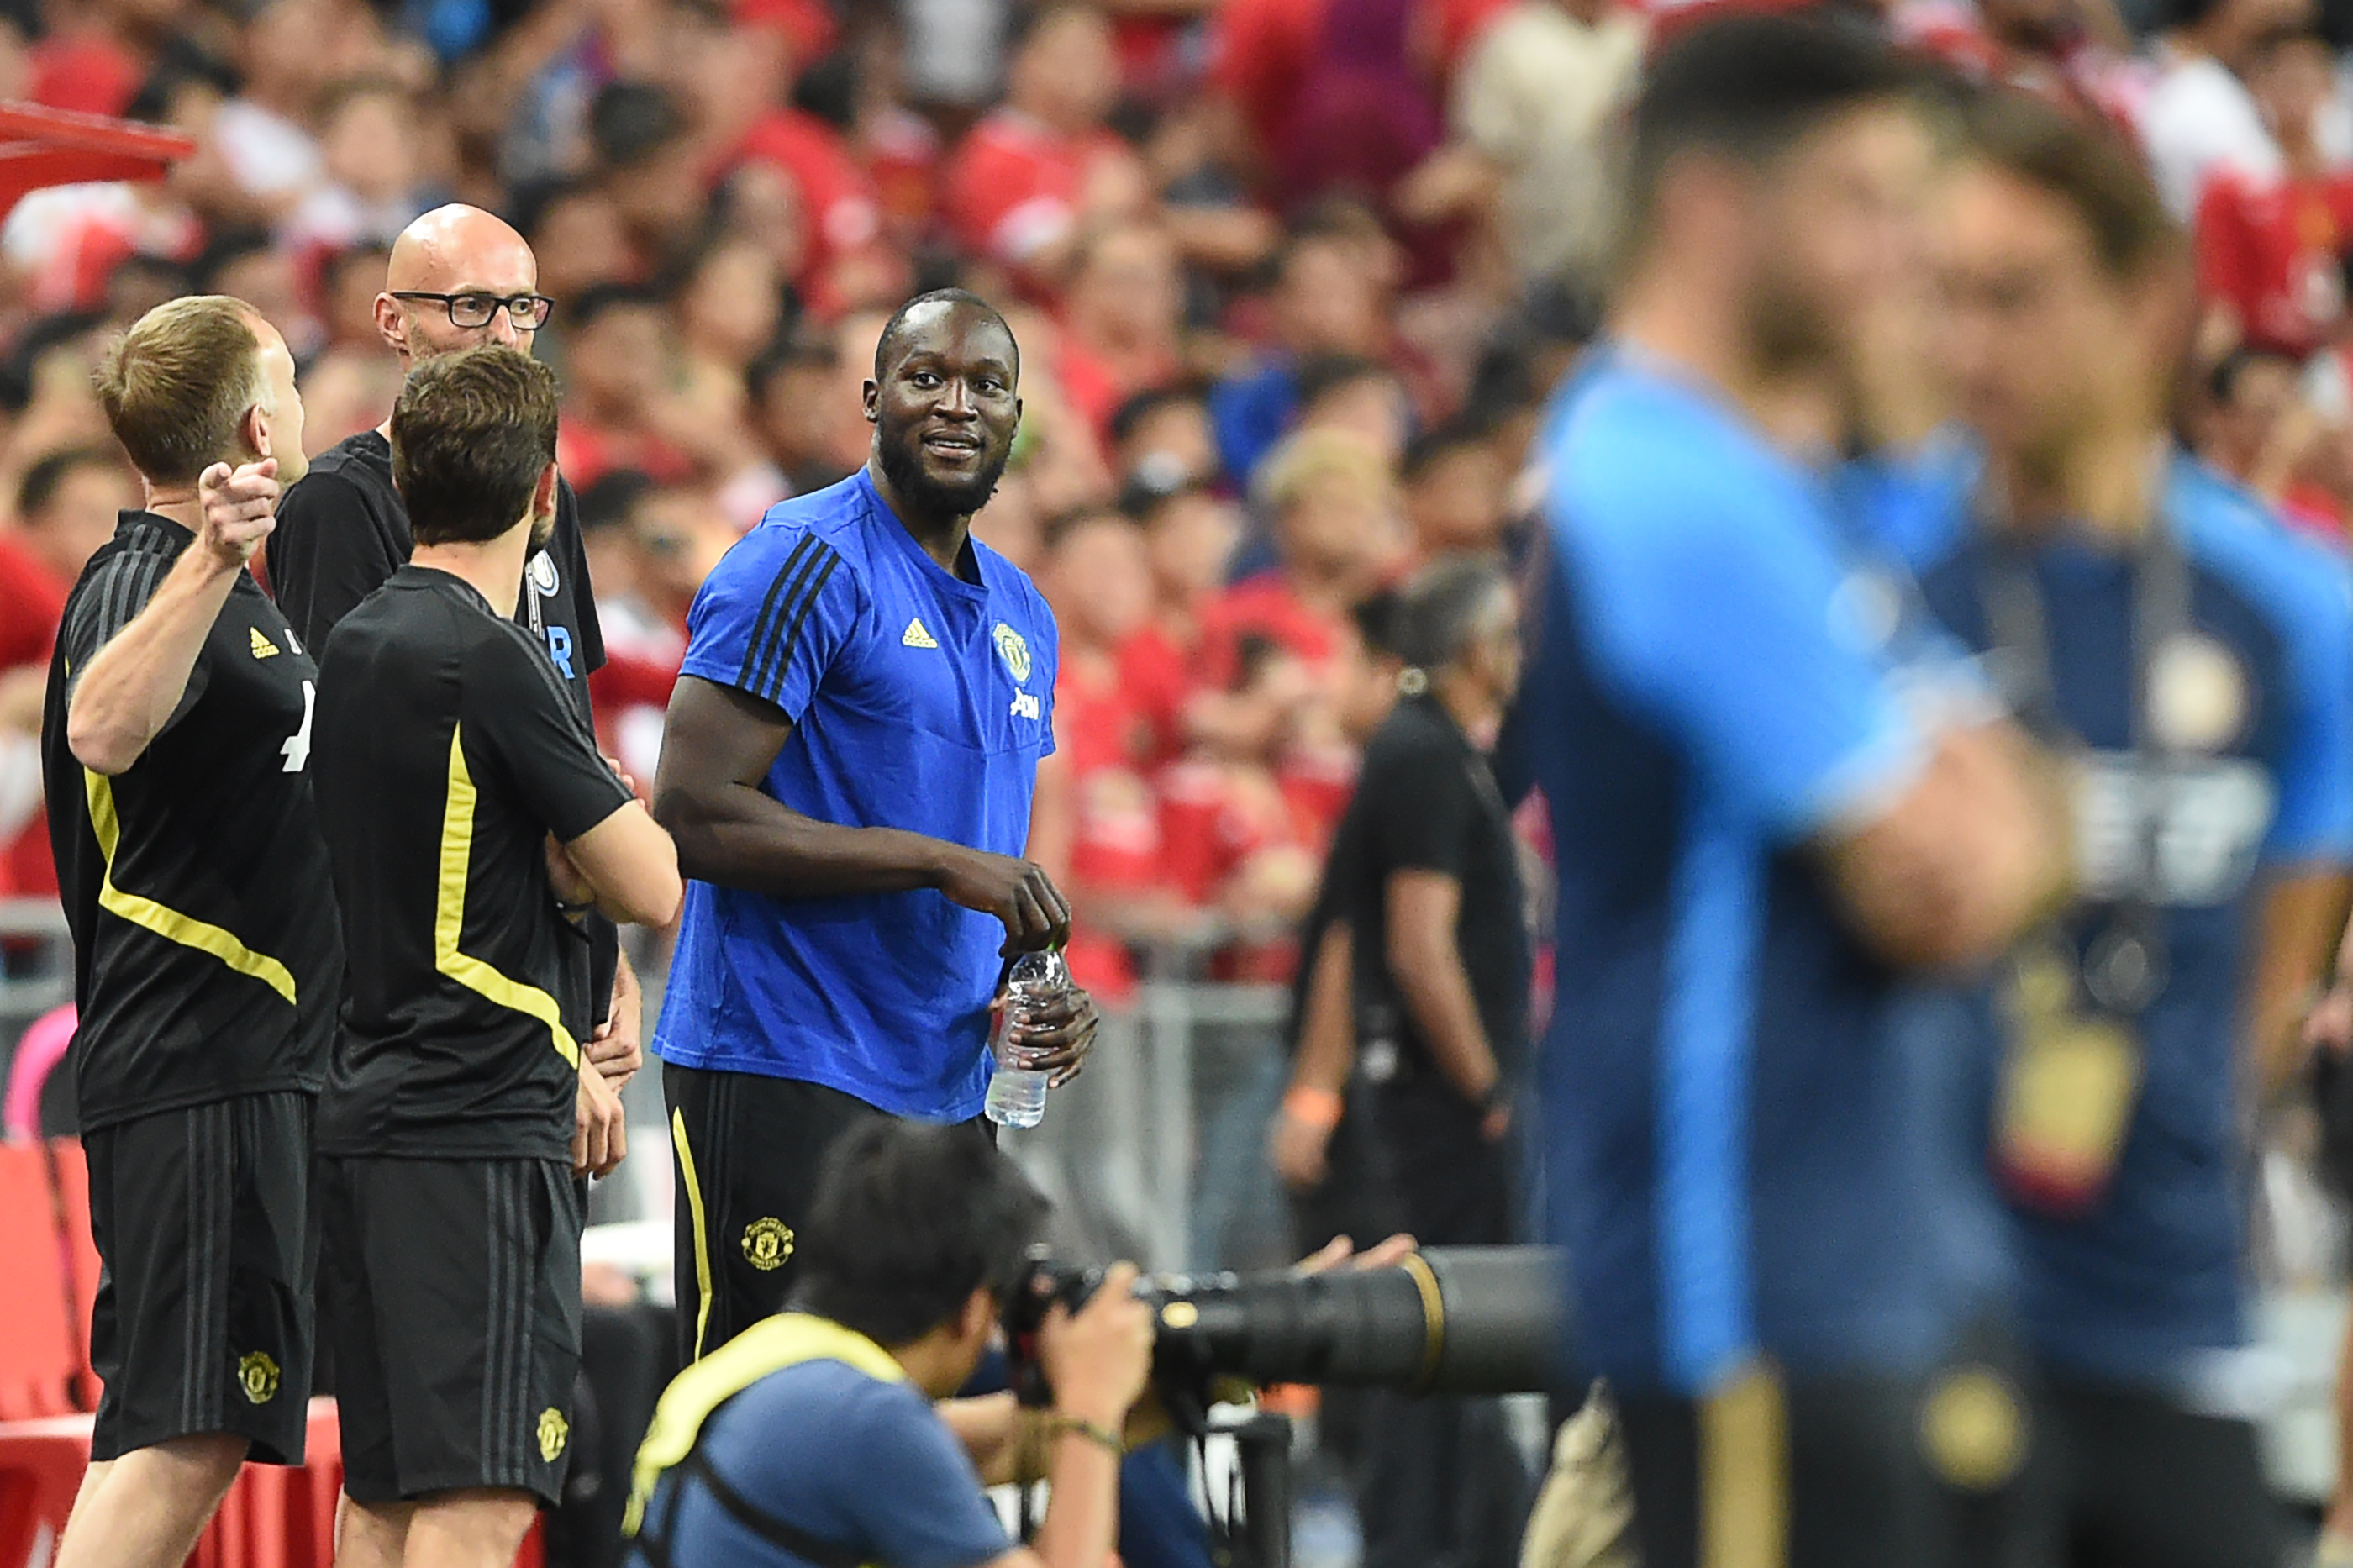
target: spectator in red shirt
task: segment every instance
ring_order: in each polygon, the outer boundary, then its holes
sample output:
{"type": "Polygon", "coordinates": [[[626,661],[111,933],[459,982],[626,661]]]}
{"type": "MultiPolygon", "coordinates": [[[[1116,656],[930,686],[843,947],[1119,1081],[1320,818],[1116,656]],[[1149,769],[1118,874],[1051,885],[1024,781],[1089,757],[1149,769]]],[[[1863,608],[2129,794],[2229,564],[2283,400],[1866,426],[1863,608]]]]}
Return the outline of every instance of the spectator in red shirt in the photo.
{"type": "Polygon", "coordinates": [[[985,116],[960,144],[946,173],[946,216],[955,237],[970,254],[1014,269],[1018,281],[1035,293],[1049,288],[1063,275],[1082,230],[1140,212],[1150,193],[1133,151],[1104,124],[1117,91],[1117,70],[1109,23],[1091,5],[1057,0],[1030,13],[1012,54],[1006,102],[985,116]]]}
{"type": "Polygon", "coordinates": [[[1190,739],[1187,716],[1195,693],[1195,665],[1205,612],[1220,593],[1243,526],[1237,509],[1198,483],[1171,458],[1157,456],[1143,464],[1122,489],[1121,509],[1142,526],[1154,591],[1150,616],[1120,648],[1121,679],[1148,725],[1150,763],[1155,768],[1176,760],[1190,739]]]}
{"type": "Polygon", "coordinates": [[[1151,782],[1153,755],[1148,721],[1123,671],[1122,652],[1153,614],[1153,583],[1144,538],[1136,524],[1116,512],[1086,512],[1060,521],[1049,531],[1040,579],[1061,630],[1060,664],[1055,696],[1056,758],[1042,776],[1033,834],[1055,850],[1067,844],[1061,885],[1071,900],[1075,921],[1070,952],[1074,973],[1089,990],[1122,998],[1132,991],[1135,976],[1122,941],[1175,935],[1193,923],[1164,866],[1158,798],[1151,782]]]}
{"type": "Polygon", "coordinates": [[[0,532],[0,896],[52,895],[58,890],[41,805],[38,740],[50,651],[68,594],[90,555],[113,535],[120,512],[141,505],[140,486],[114,452],[97,447],[76,447],[51,453],[31,464],[18,488],[16,525],[0,532]]]}
{"type": "Polygon", "coordinates": [[[649,275],[684,258],[699,235],[707,193],[702,174],[702,157],[682,111],[662,88],[644,81],[617,81],[598,91],[589,112],[589,129],[598,169],[597,187],[609,198],[630,243],[638,276],[649,275]]]}
{"type": "Polygon", "coordinates": [[[1228,589],[1204,614],[1204,678],[1219,686],[1232,681],[1239,639],[1247,635],[1267,636],[1314,671],[1333,663],[1352,634],[1349,609],[1380,580],[1401,544],[1394,483],[1379,453],[1360,437],[1341,430],[1313,430],[1290,437],[1270,456],[1255,489],[1261,510],[1271,517],[1278,564],[1228,589]]]}
{"type": "Polygon", "coordinates": [[[1168,876],[1190,900],[1243,927],[1249,937],[1227,952],[1216,972],[1221,979],[1285,981],[1296,957],[1289,934],[1313,900],[1320,858],[1331,821],[1304,809],[1285,785],[1282,772],[1303,715],[1312,708],[1319,678],[1276,639],[1255,632],[1240,638],[1223,694],[1231,704],[1275,713],[1278,722],[1256,734],[1236,727],[1205,733],[1182,760],[1162,774],[1162,825],[1168,876]]]}
{"type": "Polygon", "coordinates": [[[567,396],[559,444],[560,467],[576,487],[586,488],[613,468],[636,468],[660,483],[681,483],[696,474],[696,458],[673,437],[696,423],[668,384],[670,357],[662,300],[649,291],[618,284],[592,287],[570,305],[564,321],[567,396]]]}
{"type": "Polygon", "coordinates": [[[1184,300],[1179,258],[1168,234],[1155,224],[1127,221],[1081,237],[1075,252],[1064,306],[1055,372],[1068,399],[1105,447],[1109,445],[1113,417],[1125,398],[1172,380],[1179,369],[1179,337],[1184,300]]]}
{"type": "Polygon", "coordinates": [[[2318,36],[2299,30],[2267,38],[2249,72],[2249,84],[2280,148],[2284,167],[2275,174],[2220,163],[2207,180],[2195,216],[2200,289],[2209,302],[2205,345],[2210,352],[2239,344],[2302,357],[2324,342],[2344,310],[2343,264],[2353,241],[2353,171],[2329,159],[2320,146],[2316,125],[2335,89],[2333,58],[2318,36]]]}

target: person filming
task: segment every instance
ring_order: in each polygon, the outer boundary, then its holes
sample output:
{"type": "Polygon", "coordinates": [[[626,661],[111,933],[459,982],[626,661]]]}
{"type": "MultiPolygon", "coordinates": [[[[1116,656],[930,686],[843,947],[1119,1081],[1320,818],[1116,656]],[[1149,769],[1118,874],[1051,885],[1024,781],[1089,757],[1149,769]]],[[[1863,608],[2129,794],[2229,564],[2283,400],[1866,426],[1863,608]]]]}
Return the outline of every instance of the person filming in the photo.
{"type": "Polygon", "coordinates": [[[827,1156],[798,1243],[801,1267],[786,1311],[763,1320],[689,1368],[665,1391],[638,1459],[625,1531],[635,1538],[630,1568],[828,1568],[876,1562],[911,1568],[1101,1568],[1114,1549],[1122,1428],[1149,1374],[1155,1328],[1149,1308],[1134,1298],[1134,1267],[1116,1264],[1081,1310],[1054,1307],[1040,1333],[1040,1360],[1055,1395],[1051,1415],[1017,1410],[1010,1394],[935,1407],[969,1379],[995,1335],[1000,1310],[1044,1228],[1048,1205],[1008,1157],[960,1127],[874,1121],[845,1133],[827,1156]],[[1051,1499],[1032,1548],[1011,1545],[983,1488],[1041,1475],[1051,1482],[1051,1499]]]}

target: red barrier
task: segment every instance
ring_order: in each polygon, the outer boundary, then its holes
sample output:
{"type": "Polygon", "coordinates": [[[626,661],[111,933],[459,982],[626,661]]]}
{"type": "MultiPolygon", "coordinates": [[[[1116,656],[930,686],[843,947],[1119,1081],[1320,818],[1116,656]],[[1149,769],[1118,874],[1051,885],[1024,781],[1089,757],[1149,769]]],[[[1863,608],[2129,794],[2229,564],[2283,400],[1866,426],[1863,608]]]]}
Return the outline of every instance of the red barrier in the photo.
{"type": "MultiPolygon", "coordinates": [[[[298,1468],[250,1464],[242,1468],[215,1520],[189,1560],[189,1568],[331,1568],[342,1470],[339,1426],[332,1399],[316,1398],[310,1403],[305,1464],[298,1468]]],[[[20,1568],[52,1558],[55,1538],[63,1531],[88,1459],[91,1416],[77,1415],[0,1424],[0,1568],[20,1568]]],[[[516,1560],[516,1568],[543,1568],[543,1527],[536,1521],[516,1560]]]]}

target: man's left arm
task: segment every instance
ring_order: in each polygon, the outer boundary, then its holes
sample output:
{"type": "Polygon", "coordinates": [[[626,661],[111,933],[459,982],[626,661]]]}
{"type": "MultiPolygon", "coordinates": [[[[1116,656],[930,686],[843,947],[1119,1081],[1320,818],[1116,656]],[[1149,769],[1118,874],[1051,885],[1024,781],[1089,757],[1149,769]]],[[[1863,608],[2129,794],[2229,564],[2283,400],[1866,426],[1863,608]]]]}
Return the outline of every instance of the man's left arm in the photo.
{"type": "Polygon", "coordinates": [[[641,1068],[642,991],[625,950],[617,952],[614,984],[604,1020],[596,1026],[586,1048],[588,1058],[616,1090],[641,1068]]]}

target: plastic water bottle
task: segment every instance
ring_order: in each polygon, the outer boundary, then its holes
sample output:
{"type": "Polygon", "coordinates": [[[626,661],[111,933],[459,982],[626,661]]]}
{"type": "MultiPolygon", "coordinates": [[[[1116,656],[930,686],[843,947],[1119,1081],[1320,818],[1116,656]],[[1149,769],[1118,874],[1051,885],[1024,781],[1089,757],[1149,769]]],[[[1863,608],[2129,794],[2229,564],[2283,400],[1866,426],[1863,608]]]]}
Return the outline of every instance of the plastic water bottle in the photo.
{"type": "Polygon", "coordinates": [[[1067,965],[1059,951],[1025,953],[1016,960],[1008,975],[1006,999],[990,1045],[997,1064],[985,1103],[985,1116],[994,1123],[1018,1129],[1034,1127],[1043,1119],[1050,1073],[1029,1066],[1033,1054],[1022,1047],[1021,1037],[1047,1003],[1060,999],[1072,987],[1067,965]]]}

